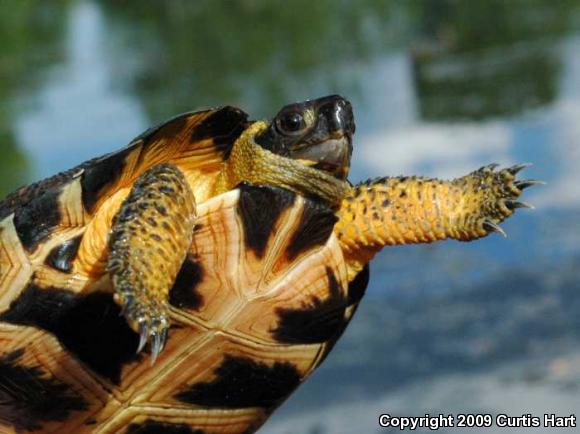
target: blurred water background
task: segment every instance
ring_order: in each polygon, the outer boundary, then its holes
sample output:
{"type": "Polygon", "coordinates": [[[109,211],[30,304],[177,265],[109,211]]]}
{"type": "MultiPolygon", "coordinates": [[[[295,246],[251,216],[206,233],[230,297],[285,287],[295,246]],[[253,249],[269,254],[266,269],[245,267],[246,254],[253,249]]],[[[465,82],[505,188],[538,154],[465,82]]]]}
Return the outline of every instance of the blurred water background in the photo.
{"type": "Polygon", "coordinates": [[[471,412],[543,415],[548,411],[567,416],[580,408],[580,117],[580,1],[542,0],[411,0],[174,1],[0,0],[0,194],[120,147],[153,123],[195,108],[227,104],[240,106],[256,118],[270,116],[286,103],[331,93],[342,94],[354,102],[357,130],[351,180],[355,181],[378,175],[417,174],[453,178],[491,162],[507,164],[530,161],[536,164],[524,175],[549,182],[525,195],[538,208],[534,211],[522,211],[503,225],[510,238],[492,236],[472,244],[453,242],[385,249],[374,261],[368,294],[349,328],[324,365],[264,426],[263,434],[341,434],[391,432],[378,427],[378,414],[412,415],[471,412]]]}

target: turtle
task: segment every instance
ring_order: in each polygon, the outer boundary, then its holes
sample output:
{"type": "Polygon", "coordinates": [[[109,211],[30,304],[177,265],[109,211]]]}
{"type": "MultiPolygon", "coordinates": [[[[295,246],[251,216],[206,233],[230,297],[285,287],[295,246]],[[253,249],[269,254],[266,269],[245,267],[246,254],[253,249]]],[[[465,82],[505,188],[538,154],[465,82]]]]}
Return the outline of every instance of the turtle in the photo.
{"type": "Polygon", "coordinates": [[[363,296],[369,280],[369,261],[385,246],[450,239],[469,241],[504,230],[498,225],[518,208],[531,206],[518,199],[523,190],[540,182],[515,179],[526,163],[505,168],[489,165],[450,181],[415,176],[381,177],[352,185],[348,180],[355,123],[351,104],[341,96],[333,95],[286,105],[272,119],[255,121],[239,108],[228,106],[182,114],[142,133],[126,147],[15,191],[0,203],[0,431],[4,433],[254,433],[275,409],[322,363],[349,322],[363,296]]]}

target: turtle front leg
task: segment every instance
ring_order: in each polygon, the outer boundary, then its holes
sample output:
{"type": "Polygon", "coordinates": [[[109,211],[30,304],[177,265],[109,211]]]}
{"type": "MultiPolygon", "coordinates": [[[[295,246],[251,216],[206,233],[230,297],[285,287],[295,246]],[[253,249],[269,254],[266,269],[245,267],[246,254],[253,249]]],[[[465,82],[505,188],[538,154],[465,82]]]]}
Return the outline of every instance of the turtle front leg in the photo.
{"type": "Polygon", "coordinates": [[[515,209],[532,206],[517,200],[525,188],[542,182],[531,180],[516,181],[516,174],[528,165],[524,164],[496,171],[496,163],[481,168],[465,176],[449,181],[416,177],[382,178],[362,183],[353,187],[343,202],[339,214],[339,219],[335,227],[335,232],[343,248],[350,274],[358,272],[383,246],[416,243],[426,243],[449,238],[465,241],[473,240],[487,235],[492,232],[506,233],[497,225],[513,214],[515,209]]]}
{"type": "Polygon", "coordinates": [[[169,292],[191,244],[196,209],[194,196],[183,174],[172,164],[162,164],[153,167],[139,177],[114,218],[109,240],[109,248],[110,252],[107,269],[110,275],[115,295],[115,301],[122,306],[122,311],[129,324],[141,336],[137,352],[142,350],[146,343],[150,341],[152,364],[164,347],[169,326],[168,305],[169,292]]]}

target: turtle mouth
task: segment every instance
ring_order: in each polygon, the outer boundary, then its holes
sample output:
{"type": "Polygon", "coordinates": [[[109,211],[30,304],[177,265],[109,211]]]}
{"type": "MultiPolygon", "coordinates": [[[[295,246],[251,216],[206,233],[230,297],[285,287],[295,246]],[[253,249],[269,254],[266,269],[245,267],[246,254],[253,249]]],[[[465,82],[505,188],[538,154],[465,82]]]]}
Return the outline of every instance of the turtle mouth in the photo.
{"type": "Polygon", "coordinates": [[[350,163],[350,159],[352,151],[351,138],[349,135],[340,135],[340,136],[323,141],[316,144],[312,144],[295,149],[291,151],[292,158],[300,160],[305,164],[315,168],[329,173],[342,180],[346,179],[350,163]]]}

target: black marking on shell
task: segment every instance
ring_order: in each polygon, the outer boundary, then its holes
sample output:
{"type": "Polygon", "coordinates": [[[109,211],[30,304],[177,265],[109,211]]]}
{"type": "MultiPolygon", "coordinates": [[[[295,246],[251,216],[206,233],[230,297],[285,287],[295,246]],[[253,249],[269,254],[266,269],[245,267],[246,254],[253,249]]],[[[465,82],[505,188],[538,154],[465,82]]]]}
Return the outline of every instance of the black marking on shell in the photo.
{"type": "Polygon", "coordinates": [[[187,124],[188,118],[195,114],[199,114],[199,112],[187,112],[174,116],[174,117],[159,123],[148,129],[138,136],[133,139],[132,144],[141,141],[148,143],[155,140],[164,139],[174,139],[178,133],[183,131],[187,124]]]}
{"type": "Polygon", "coordinates": [[[278,308],[279,323],[276,329],[271,332],[277,341],[282,343],[303,344],[321,343],[330,340],[344,325],[345,320],[344,315],[347,304],[347,300],[343,293],[332,269],[326,267],[329,295],[325,301],[313,296],[311,302],[299,309],[278,308]]]}
{"type": "Polygon", "coordinates": [[[156,421],[151,419],[149,419],[142,423],[133,423],[129,425],[126,431],[126,434],[204,434],[205,432],[200,429],[195,429],[185,424],[179,424],[156,421]]]}
{"type": "Polygon", "coordinates": [[[87,163],[83,164],[84,171],[81,178],[82,196],[83,204],[86,211],[90,214],[94,213],[94,208],[99,199],[104,195],[108,193],[107,188],[117,183],[125,167],[126,161],[126,157],[140,144],[137,144],[105,156],[97,160],[93,160],[92,164],[87,163]]]}
{"type": "Polygon", "coordinates": [[[45,264],[55,269],[65,273],[70,273],[72,270],[72,263],[76,257],[82,238],[82,234],[68,240],[52,249],[45,259],[45,264]]]}
{"type": "Polygon", "coordinates": [[[131,330],[120,313],[120,309],[114,301],[111,293],[97,292],[82,296],[67,290],[55,288],[42,289],[31,283],[11,305],[9,309],[0,315],[0,320],[8,323],[32,326],[45,330],[56,336],[63,346],[94,371],[116,384],[120,383],[121,370],[124,364],[140,359],[137,353],[138,335],[131,330]]]}
{"type": "Polygon", "coordinates": [[[224,159],[229,158],[234,143],[242,133],[248,126],[248,115],[240,109],[230,106],[226,106],[217,110],[194,128],[191,137],[192,142],[209,139],[213,139],[214,144],[219,151],[223,153],[224,159]]]}
{"type": "Polygon", "coordinates": [[[319,202],[306,200],[304,205],[304,209],[300,219],[299,225],[294,233],[287,250],[288,258],[290,262],[300,254],[315,247],[324,245],[332,233],[337,218],[331,209],[319,202]]]}
{"type": "Polygon", "coordinates": [[[50,189],[40,194],[28,203],[16,208],[14,218],[14,225],[17,233],[25,249],[29,252],[33,252],[37,247],[41,243],[49,237],[52,230],[60,223],[62,218],[59,205],[59,198],[62,188],[50,189]]]}
{"type": "Polygon", "coordinates": [[[369,281],[370,273],[368,263],[355,277],[349,284],[348,289],[348,306],[353,309],[348,320],[344,320],[342,327],[339,328],[334,336],[327,341],[322,356],[316,365],[319,366],[325,361],[328,355],[332,350],[337,342],[344,332],[349,323],[352,319],[365,292],[369,281]]]}
{"type": "Polygon", "coordinates": [[[181,392],[175,396],[177,400],[185,403],[213,408],[236,408],[259,407],[270,409],[276,407],[299,385],[301,378],[300,374],[293,364],[286,362],[277,362],[272,366],[249,358],[226,355],[221,365],[215,369],[215,379],[210,382],[196,383],[188,386],[181,392]]]}
{"type": "Polygon", "coordinates": [[[68,384],[51,376],[38,366],[23,366],[21,359],[25,351],[21,348],[0,356],[0,420],[7,422],[12,425],[19,431],[39,430],[44,422],[63,421],[67,419],[72,412],[87,410],[89,406],[87,401],[68,384]]]}
{"type": "MultiPolygon", "coordinates": [[[[75,173],[78,173],[82,166],[78,166],[27,186],[23,186],[5,197],[0,203],[0,221],[22,207],[35,200],[41,196],[50,192],[56,191],[60,192],[63,186],[70,181],[75,173]]],[[[90,161],[84,164],[90,164],[90,161]]]]}
{"type": "Polygon", "coordinates": [[[367,264],[355,277],[348,285],[348,306],[359,303],[366,291],[370,278],[370,274],[369,265],[367,264]]]}
{"type": "Polygon", "coordinates": [[[267,243],[276,223],[284,211],[293,205],[296,198],[295,194],[291,192],[280,188],[269,186],[253,186],[243,183],[239,185],[240,192],[240,196],[237,209],[240,216],[244,233],[244,238],[246,247],[252,250],[260,259],[264,255],[267,243]]]}
{"type": "Polygon", "coordinates": [[[173,286],[169,293],[169,303],[177,308],[198,310],[202,307],[204,300],[202,295],[196,289],[198,284],[202,281],[204,272],[201,264],[189,255],[185,260],[176,278],[173,286]]]}

